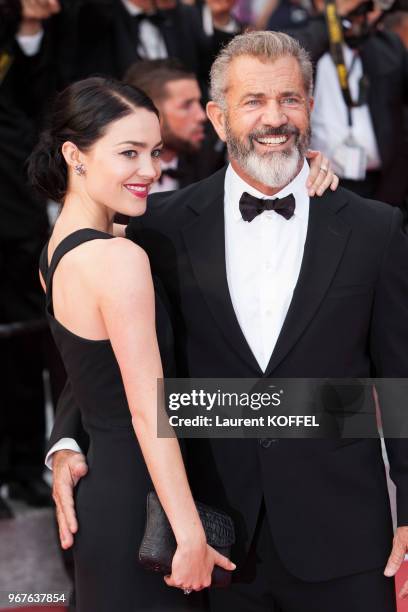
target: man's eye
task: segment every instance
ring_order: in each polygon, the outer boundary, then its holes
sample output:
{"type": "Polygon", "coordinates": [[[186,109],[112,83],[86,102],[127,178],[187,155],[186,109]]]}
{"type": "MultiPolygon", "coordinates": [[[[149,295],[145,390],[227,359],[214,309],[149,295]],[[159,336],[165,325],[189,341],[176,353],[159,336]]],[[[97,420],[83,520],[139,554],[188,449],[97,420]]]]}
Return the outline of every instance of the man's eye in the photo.
{"type": "Polygon", "coordinates": [[[160,158],[162,154],[162,149],[157,149],[153,151],[152,152],[152,157],[156,159],[160,158]]]}
{"type": "Polygon", "coordinates": [[[281,100],[281,104],[288,106],[298,106],[301,104],[302,100],[296,97],[286,97],[281,100]]]}
{"type": "Polygon", "coordinates": [[[255,106],[259,104],[261,102],[257,99],[251,99],[246,102],[246,105],[251,106],[255,106]]]}
{"type": "Polygon", "coordinates": [[[136,157],[137,156],[137,152],[134,150],[129,150],[122,152],[122,156],[123,155],[128,158],[132,159],[136,157]]]}

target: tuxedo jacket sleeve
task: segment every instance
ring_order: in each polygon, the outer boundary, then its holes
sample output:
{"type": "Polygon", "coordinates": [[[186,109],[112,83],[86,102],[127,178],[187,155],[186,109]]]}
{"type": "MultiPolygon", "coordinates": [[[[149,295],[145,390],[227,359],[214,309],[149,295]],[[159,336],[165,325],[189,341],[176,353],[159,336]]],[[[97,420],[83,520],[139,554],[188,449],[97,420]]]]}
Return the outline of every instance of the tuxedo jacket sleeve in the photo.
{"type": "Polygon", "coordinates": [[[89,439],[82,425],[81,416],[79,407],[76,403],[69,380],[67,380],[58,402],[55,421],[47,447],[47,454],[53,445],[63,438],[71,438],[75,440],[81,449],[83,453],[87,452],[89,444],[89,439]]]}
{"type": "MultiPolygon", "coordinates": [[[[408,380],[408,237],[403,228],[402,212],[395,207],[390,221],[389,242],[385,251],[376,293],[372,317],[371,350],[375,370],[373,374],[379,379],[396,378],[408,380]]],[[[408,526],[408,437],[386,437],[385,442],[390,465],[390,475],[397,488],[397,504],[398,526],[408,526]]],[[[390,430],[395,432],[396,424],[403,429],[400,434],[408,436],[407,423],[407,409],[406,382],[388,382],[379,380],[377,386],[385,436],[387,436],[387,417],[388,413],[394,419],[390,430]]]]}

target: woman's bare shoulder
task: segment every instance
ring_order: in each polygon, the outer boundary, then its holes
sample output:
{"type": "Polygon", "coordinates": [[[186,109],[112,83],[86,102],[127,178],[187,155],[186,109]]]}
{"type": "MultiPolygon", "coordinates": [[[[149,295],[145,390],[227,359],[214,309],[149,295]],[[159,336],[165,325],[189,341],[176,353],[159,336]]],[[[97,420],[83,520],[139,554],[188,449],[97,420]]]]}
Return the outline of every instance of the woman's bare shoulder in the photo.
{"type": "Polygon", "coordinates": [[[118,237],[107,240],[93,241],[100,243],[94,245],[94,248],[89,249],[89,253],[84,253],[84,257],[87,257],[89,265],[85,266],[89,280],[104,293],[108,291],[112,291],[125,288],[127,292],[138,287],[147,281],[151,281],[151,276],[149,260],[145,251],[140,246],[125,238],[118,237]]]}

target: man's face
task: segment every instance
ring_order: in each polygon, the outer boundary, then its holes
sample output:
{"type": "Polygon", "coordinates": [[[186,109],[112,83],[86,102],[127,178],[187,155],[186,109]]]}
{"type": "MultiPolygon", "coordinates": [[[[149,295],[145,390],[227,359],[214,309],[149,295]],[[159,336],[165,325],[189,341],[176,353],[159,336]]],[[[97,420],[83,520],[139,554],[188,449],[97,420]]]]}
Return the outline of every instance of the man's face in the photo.
{"type": "Polygon", "coordinates": [[[272,188],[281,187],[289,183],[300,170],[310,139],[310,112],[313,104],[306,91],[298,62],[295,58],[288,56],[280,58],[273,62],[247,56],[239,56],[230,65],[228,75],[228,89],[226,95],[226,107],[224,115],[224,138],[227,143],[232,165],[244,179],[249,178],[259,184],[272,188]]]}
{"type": "Polygon", "coordinates": [[[155,6],[155,2],[152,0],[130,0],[130,3],[139,8],[143,11],[147,13],[154,12],[156,7],[155,6]]]}
{"type": "Polygon", "coordinates": [[[178,153],[188,153],[198,151],[205,136],[204,129],[206,116],[200,102],[201,94],[197,81],[194,79],[181,79],[175,81],[167,82],[166,88],[167,97],[162,101],[158,105],[162,118],[162,131],[164,146],[178,153]]]}
{"type": "Polygon", "coordinates": [[[222,13],[231,12],[234,7],[236,3],[236,0],[206,0],[207,4],[211,10],[212,13],[216,15],[222,13]]]}

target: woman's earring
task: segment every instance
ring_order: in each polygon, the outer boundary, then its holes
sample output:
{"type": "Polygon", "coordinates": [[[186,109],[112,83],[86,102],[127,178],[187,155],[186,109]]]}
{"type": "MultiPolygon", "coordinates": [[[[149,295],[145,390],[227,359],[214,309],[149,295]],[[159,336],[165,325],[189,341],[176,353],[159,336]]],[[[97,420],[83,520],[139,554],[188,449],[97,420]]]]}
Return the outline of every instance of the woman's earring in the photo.
{"type": "Polygon", "coordinates": [[[77,175],[81,176],[85,175],[85,167],[83,163],[79,163],[74,167],[74,171],[77,175]]]}

